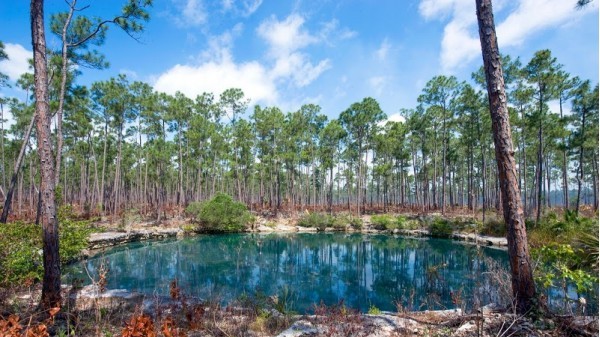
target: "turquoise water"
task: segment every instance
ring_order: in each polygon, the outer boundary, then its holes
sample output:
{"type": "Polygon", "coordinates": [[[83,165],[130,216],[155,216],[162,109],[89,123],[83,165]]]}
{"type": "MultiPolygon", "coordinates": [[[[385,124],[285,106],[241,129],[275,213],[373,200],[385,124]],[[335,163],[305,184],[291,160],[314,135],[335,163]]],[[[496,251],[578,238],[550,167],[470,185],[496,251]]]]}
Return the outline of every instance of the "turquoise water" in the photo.
{"type": "Polygon", "coordinates": [[[218,299],[226,303],[243,295],[263,294],[267,296],[276,295],[296,312],[310,312],[314,305],[321,303],[332,305],[343,301],[345,305],[366,312],[373,306],[381,310],[397,310],[396,303],[413,310],[454,308],[464,303],[469,307],[475,300],[472,296],[476,292],[478,300],[485,304],[493,300],[497,293],[497,288],[487,282],[489,258],[504,267],[508,265],[506,251],[469,245],[442,239],[424,238],[408,238],[385,235],[321,233],[317,234],[248,234],[204,235],[177,240],[136,243],[110,250],[106,253],[70,267],[69,279],[78,278],[90,283],[84,265],[92,275],[96,275],[98,266],[103,259],[109,268],[107,289],[126,289],[168,297],[171,280],[177,279],[182,290],[187,294],[205,299],[218,299]]]}

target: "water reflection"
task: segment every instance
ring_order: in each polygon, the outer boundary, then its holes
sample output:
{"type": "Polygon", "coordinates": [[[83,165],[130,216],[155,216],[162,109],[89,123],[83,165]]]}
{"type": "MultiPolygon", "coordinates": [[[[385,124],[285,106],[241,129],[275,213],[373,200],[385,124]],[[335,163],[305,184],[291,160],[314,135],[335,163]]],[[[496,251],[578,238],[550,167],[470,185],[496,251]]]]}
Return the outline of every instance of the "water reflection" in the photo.
{"type": "MultiPolygon", "coordinates": [[[[396,302],[409,309],[453,308],[463,303],[472,303],[471,294],[478,293],[477,300],[488,303],[497,293],[482,275],[486,270],[486,257],[507,265],[506,251],[478,247],[439,239],[423,239],[395,237],[387,235],[372,235],[328,233],[324,234],[263,235],[259,234],[206,235],[181,240],[131,244],[108,252],[104,257],[110,269],[108,280],[108,289],[122,288],[167,296],[169,283],[176,278],[186,293],[204,298],[217,297],[227,301],[246,293],[262,292],[267,295],[281,294],[284,289],[292,290],[290,298],[296,311],[304,312],[320,302],[330,305],[343,300],[347,306],[366,311],[372,305],[382,310],[396,310],[396,302]]],[[[102,257],[95,257],[84,263],[93,276],[102,257]]],[[[87,278],[82,265],[75,265],[69,277],[87,278]]]]}

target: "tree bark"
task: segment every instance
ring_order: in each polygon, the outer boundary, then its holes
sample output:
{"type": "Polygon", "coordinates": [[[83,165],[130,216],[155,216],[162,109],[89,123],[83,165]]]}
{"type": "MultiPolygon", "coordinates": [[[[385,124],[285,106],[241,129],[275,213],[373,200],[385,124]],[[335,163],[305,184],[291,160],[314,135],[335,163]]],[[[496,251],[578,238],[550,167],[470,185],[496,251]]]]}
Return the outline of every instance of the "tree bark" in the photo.
{"type": "Polygon", "coordinates": [[[541,107],[543,100],[540,98],[540,119],[538,131],[538,147],[537,160],[538,162],[536,170],[536,183],[537,197],[536,226],[540,222],[543,205],[542,202],[543,173],[543,125],[542,116],[543,107],[541,107]]]}
{"type": "Polygon", "coordinates": [[[479,32],[485,71],[490,109],[494,139],[496,159],[498,167],[498,175],[501,185],[504,220],[507,226],[507,233],[508,249],[511,269],[513,293],[515,300],[517,313],[524,314],[535,308],[536,304],[536,291],[532,273],[526,230],[524,220],[513,148],[502,69],[493,16],[491,0],[476,0],[477,13],[479,32]]]}
{"type": "Polygon", "coordinates": [[[34,63],[35,103],[35,109],[37,117],[37,129],[38,151],[40,160],[41,182],[40,186],[42,210],[41,216],[43,233],[43,257],[44,273],[42,287],[41,308],[46,310],[60,305],[61,297],[60,262],[59,251],[58,220],[56,214],[54,168],[54,159],[52,155],[50,131],[50,114],[48,100],[48,81],[44,24],[43,0],[32,0],[30,7],[33,54],[34,63]]]}
{"type": "Polygon", "coordinates": [[[60,177],[63,141],[62,128],[62,118],[64,107],[65,95],[68,70],[68,50],[67,33],[75,10],[76,0],[69,4],[70,8],[62,30],[62,47],[61,52],[62,60],[61,79],[59,99],[59,103],[57,113],[57,127],[56,131],[57,139],[56,158],[55,179],[55,183],[58,184],[60,177]]]}
{"type": "MultiPolygon", "coordinates": [[[[568,173],[567,167],[568,167],[566,138],[563,136],[562,140],[564,148],[562,150],[562,177],[563,199],[563,203],[565,210],[569,210],[569,196],[568,177],[568,173]]],[[[560,95],[559,99],[560,117],[563,120],[563,109],[562,107],[563,99],[562,95],[560,95]]]]}
{"type": "Polygon", "coordinates": [[[581,128],[581,143],[579,149],[579,165],[577,173],[577,186],[578,184],[575,211],[576,215],[580,214],[579,213],[581,198],[582,183],[584,179],[584,168],[583,164],[584,160],[584,144],[585,138],[586,116],[587,112],[585,106],[582,111],[581,128]]]}
{"type": "Polygon", "coordinates": [[[12,198],[20,169],[24,156],[27,145],[29,142],[30,135],[36,120],[36,114],[34,113],[24,136],[20,151],[14,166],[13,173],[11,178],[10,185],[7,192],[2,213],[0,217],[0,223],[6,223],[10,210],[12,202],[12,198]]]}

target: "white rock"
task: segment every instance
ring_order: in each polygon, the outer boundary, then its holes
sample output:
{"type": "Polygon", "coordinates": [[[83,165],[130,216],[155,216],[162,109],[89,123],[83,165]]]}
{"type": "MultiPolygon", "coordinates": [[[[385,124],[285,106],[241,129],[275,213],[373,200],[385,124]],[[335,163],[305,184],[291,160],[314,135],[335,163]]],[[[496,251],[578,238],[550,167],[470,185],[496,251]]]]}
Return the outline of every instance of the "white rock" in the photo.
{"type": "Polygon", "coordinates": [[[277,337],[298,337],[316,334],[318,333],[318,329],[310,322],[304,320],[300,320],[295,322],[291,327],[284,331],[280,333],[277,337]]]}

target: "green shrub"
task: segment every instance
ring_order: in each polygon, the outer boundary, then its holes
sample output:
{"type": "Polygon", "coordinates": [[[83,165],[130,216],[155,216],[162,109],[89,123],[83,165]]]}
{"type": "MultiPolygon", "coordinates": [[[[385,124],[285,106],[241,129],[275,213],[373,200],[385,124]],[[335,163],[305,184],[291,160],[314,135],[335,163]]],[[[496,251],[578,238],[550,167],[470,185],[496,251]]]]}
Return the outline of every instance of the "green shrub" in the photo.
{"type": "Polygon", "coordinates": [[[505,224],[503,220],[494,219],[490,219],[485,222],[485,224],[481,225],[480,234],[485,235],[497,237],[506,237],[507,232],[505,224]]]}
{"type": "Polygon", "coordinates": [[[324,213],[306,213],[298,220],[297,225],[303,227],[318,228],[316,229],[323,230],[328,227],[332,227],[334,224],[334,218],[331,216],[324,213]]]}
{"type": "Polygon", "coordinates": [[[42,254],[41,250],[42,246],[42,234],[41,227],[33,224],[27,224],[19,222],[3,224],[0,228],[0,243],[3,248],[0,252],[0,284],[5,285],[11,285],[19,283],[27,279],[40,280],[43,273],[42,254]]]}
{"type": "Polygon", "coordinates": [[[344,231],[348,227],[349,223],[345,217],[340,217],[336,216],[333,220],[332,226],[335,230],[344,231]]]}
{"type": "Polygon", "coordinates": [[[402,229],[406,229],[408,223],[408,219],[404,216],[401,215],[396,217],[396,224],[397,228],[402,229]]]}
{"type": "MultiPolygon", "coordinates": [[[[42,236],[42,229],[39,225],[17,222],[0,225],[0,244],[3,248],[0,252],[0,285],[14,285],[27,280],[41,280],[43,273],[42,236]]],[[[59,223],[59,246],[61,263],[64,264],[75,260],[79,258],[83,249],[87,248],[87,238],[93,231],[88,221],[77,221],[70,219],[71,214],[68,209],[64,210],[62,206],[58,213],[59,223]]]]}
{"type": "Polygon", "coordinates": [[[396,223],[397,221],[392,216],[383,214],[385,215],[373,215],[371,218],[371,223],[375,229],[382,230],[392,230],[396,228],[396,223]]]}
{"type": "Polygon", "coordinates": [[[363,221],[362,218],[353,216],[349,216],[348,218],[350,226],[356,230],[358,230],[362,229],[363,225],[363,221]]]}
{"type": "Polygon", "coordinates": [[[575,211],[567,210],[561,219],[555,213],[551,212],[545,215],[541,220],[537,226],[528,227],[528,240],[531,247],[539,248],[552,242],[565,243],[569,244],[578,239],[582,233],[598,233],[598,220],[593,218],[588,218],[576,215],[575,211]]]}
{"type": "Polygon", "coordinates": [[[193,221],[198,221],[197,218],[199,214],[200,214],[202,210],[203,204],[204,203],[196,201],[188,204],[188,206],[186,207],[184,212],[186,216],[190,217],[195,220],[193,221]]]}
{"type": "Polygon", "coordinates": [[[578,237],[575,241],[575,247],[577,248],[577,252],[580,259],[580,267],[588,269],[592,269],[597,272],[599,268],[599,248],[600,246],[599,241],[598,228],[593,232],[580,233],[578,237]]]}
{"type": "Polygon", "coordinates": [[[544,288],[557,288],[565,293],[566,297],[567,285],[570,283],[575,285],[578,293],[583,293],[593,291],[598,284],[597,272],[591,272],[578,268],[581,264],[581,256],[578,255],[576,250],[570,244],[563,244],[553,243],[536,249],[532,249],[532,258],[539,263],[534,275],[537,282],[544,288]]]}
{"type": "Polygon", "coordinates": [[[361,218],[345,213],[341,213],[343,214],[338,214],[334,217],[333,222],[333,228],[340,230],[345,230],[349,224],[353,229],[359,230],[362,229],[363,223],[361,218]]]}
{"type": "Polygon", "coordinates": [[[368,314],[373,315],[380,315],[382,313],[380,309],[374,305],[372,304],[371,304],[368,310],[368,314]]]}
{"type": "Polygon", "coordinates": [[[403,229],[414,230],[419,229],[423,227],[422,223],[417,219],[407,219],[403,224],[403,229]]]}
{"type": "Polygon", "coordinates": [[[441,218],[435,218],[431,223],[429,228],[430,234],[434,237],[439,237],[446,238],[451,236],[453,230],[451,225],[449,221],[445,219],[441,218]]]}
{"type": "Polygon", "coordinates": [[[87,239],[94,231],[88,221],[76,221],[68,219],[63,220],[59,220],[59,235],[60,257],[62,263],[68,263],[76,260],[81,257],[81,252],[88,247],[88,243],[87,239]]]}
{"type": "Polygon", "coordinates": [[[243,203],[234,201],[229,195],[219,193],[208,201],[201,203],[194,202],[189,204],[186,209],[186,213],[192,216],[194,220],[200,225],[202,230],[210,232],[236,232],[244,230],[248,224],[255,220],[243,203]]]}
{"type": "Polygon", "coordinates": [[[196,231],[196,227],[194,225],[188,224],[186,224],[181,227],[184,233],[192,233],[196,231]]]}

